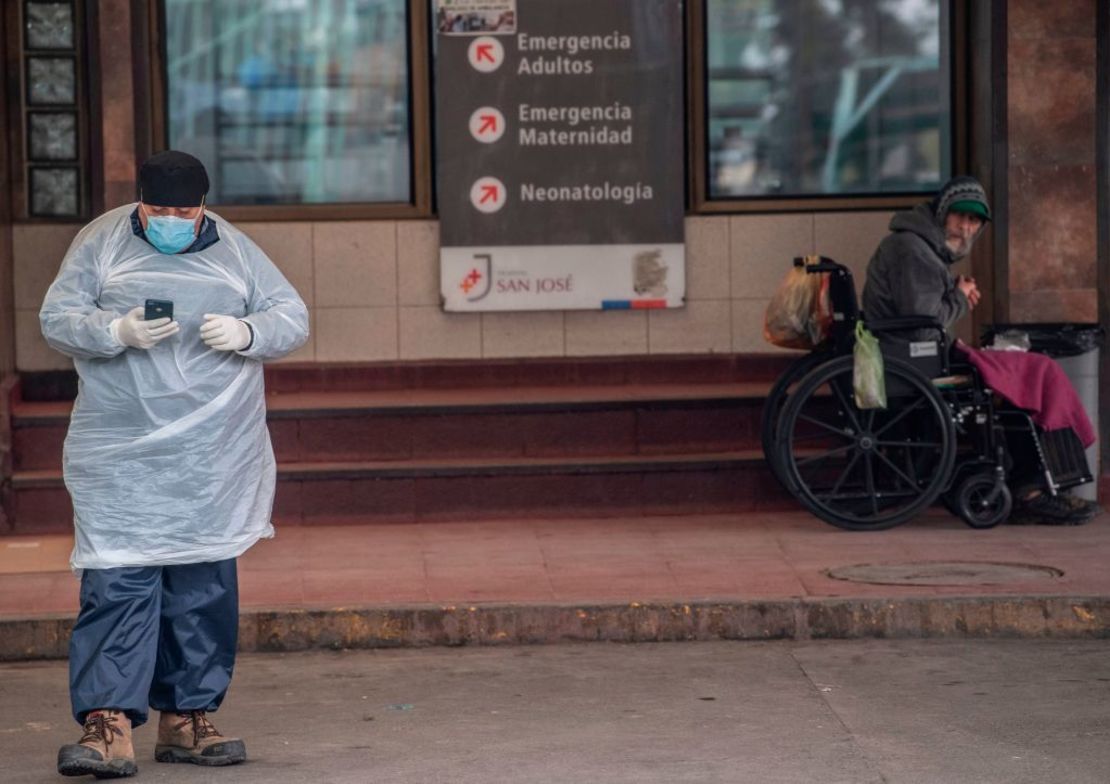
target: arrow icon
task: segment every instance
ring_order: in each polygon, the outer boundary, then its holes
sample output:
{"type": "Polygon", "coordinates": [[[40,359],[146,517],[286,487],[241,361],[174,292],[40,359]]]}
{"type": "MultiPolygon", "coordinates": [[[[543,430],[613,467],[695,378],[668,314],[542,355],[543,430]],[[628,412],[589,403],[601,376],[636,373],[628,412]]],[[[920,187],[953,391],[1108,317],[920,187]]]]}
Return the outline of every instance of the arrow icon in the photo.
{"type": "Polygon", "coordinates": [[[468,60],[471,66],[479,72],[488,73],[498,69],[504,61],[505,53],[503,45],[493,36],[480,36],[472,41],[468,48],[468,60]]]}
{"type": "Polygon", "coordinates": [[[470,200],[473,207],[480,212],[488,214],[497,212],[505,206],[508,193],[504,185],[497,177],[486,176],[480,178],[474,182],[470,190],[470,200]]]}
{"type": "Polygon", "coordinates": [[[497,128],[497,119],[496,115],[484,114],[480,116],[481,123],[478,129],[478,133],[496,132],[497,128]]]}
{"type": "Polygon", "coordinates": [[[504,133],[506,128],[505,118],[501,111],[492,106],[479,106],[470,116],[468,125],[470,133],[475,140],[484,144],[490,144],[499,140],[504,133]]]}

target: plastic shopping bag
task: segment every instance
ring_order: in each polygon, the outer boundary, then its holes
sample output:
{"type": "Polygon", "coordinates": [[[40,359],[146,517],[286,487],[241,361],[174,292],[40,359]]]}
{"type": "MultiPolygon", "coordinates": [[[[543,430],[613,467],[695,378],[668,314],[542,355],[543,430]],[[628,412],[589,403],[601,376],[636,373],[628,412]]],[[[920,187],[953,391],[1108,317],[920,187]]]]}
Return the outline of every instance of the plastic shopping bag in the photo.
{"type": "Polygon", "coordinates": [[[878,339],[864,327],[862,321],[856,321],[856,339],[854,349],[853,380],[854,396],[857,407],[861,409],[886,409],[887,403],[883,358],[878,339]]]}
{"type": "Polygon", "coordinates": [[[813,349],[825,341],[832,318],[828,290],[828,275],[824,273],[808,274],[803,267],[792,267],[769,303],[765,313],[764,339],[771,344],[786,348],[813,349]]]}

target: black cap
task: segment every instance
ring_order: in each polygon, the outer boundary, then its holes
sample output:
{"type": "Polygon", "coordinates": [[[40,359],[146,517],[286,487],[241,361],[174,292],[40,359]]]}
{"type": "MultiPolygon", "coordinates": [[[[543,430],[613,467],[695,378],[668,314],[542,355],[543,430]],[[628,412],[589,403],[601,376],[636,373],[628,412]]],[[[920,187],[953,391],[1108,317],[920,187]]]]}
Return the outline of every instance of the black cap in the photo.
{"type": "Polygon", "coordinates": [[[200,205],[209,188],[209,181],[204,165],[196,157],[183,152],[170,150],[155,154],[143,163],[139,171],[140,198],[142,202],[153,206],[176,207],[194,207],[200,205]]]}

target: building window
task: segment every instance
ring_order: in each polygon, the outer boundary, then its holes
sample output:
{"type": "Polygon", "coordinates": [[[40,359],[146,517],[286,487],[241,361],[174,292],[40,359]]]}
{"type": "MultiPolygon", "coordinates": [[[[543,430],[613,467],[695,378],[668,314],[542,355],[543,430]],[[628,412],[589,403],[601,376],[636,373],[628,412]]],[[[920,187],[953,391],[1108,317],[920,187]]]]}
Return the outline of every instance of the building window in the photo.
{"type": "Polygon", "coordinates": [[[209,202],[227,205],[283,205],[406,202],[412,201],[412,137],[410,121],[409,24],[404,0],[163,0],[165,90],[164,115],[166,146],[193,153],[207,165],[211,182],[209,202]]]}
{"type": "Polygon", "coordinates": [[[934,191],[949,177],[952,168],[949,15],[948,0],[705,0],[704,23],[706,46],[705,196],[711,200],[906,194],[934,191]]]}
{"type": "Polygon", "coordinates": [[[86,139],[83,43],[76,32],[82,28],[82,4],[76,0],[26,0],[20,4],[20,57],[24,90],[20,100],[22,144],[17,145],[24,165],[17,170],[23,177],[23,198],[16,210],[20,217],[72,219],[83,217],[87,211],[87,183],[85,179],[85,157],[86,139]]]}

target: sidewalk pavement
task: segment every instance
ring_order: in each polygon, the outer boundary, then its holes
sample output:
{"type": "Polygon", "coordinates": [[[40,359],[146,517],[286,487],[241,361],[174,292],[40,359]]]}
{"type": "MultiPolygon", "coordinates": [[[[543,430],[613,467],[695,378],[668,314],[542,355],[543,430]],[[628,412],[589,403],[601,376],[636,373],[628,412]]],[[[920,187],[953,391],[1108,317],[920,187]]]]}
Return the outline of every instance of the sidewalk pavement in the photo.
{"type": "MultiPolygon", "coordinates": [[[[135,730],[138,781],[172,784],[556,784],[811,784],[1104,784],[1110,769],[1109,641],[1099,640],[856,640],[809,642],[737,642],[347,651],[240,656],[228,698],[213,719],[222,732],[245,738],[249,762],[232,768],[209,769],[153,762],[156,721],[135,730]]],[[[81,731],[69,716],[65,662],[0,663],[0,778],[7,784],[61,782],[54,768],[58,746],[76,741],[81,731]]]]}
{"type": "MultiPolygon", "coordinates": [[[[977,532],[939,509],[888,532],[842,532],[803,512],[694,516],[284,527],[244,555],[240,562],[241,648],[256,650],[592,640],[761,639],[878,636],[1110,636],[1110,515],[1104,514],[1082,527],[1008,526],[977,532]],[[868,583],[837,579],[830,571],[863,564],[906,567],[865,570],[868,583]]],[[[68,630],[77,607],[78,582],[68,570],[69,536],[12,536],[0,538],[0,660],[65,657],[68,630]]]]}

